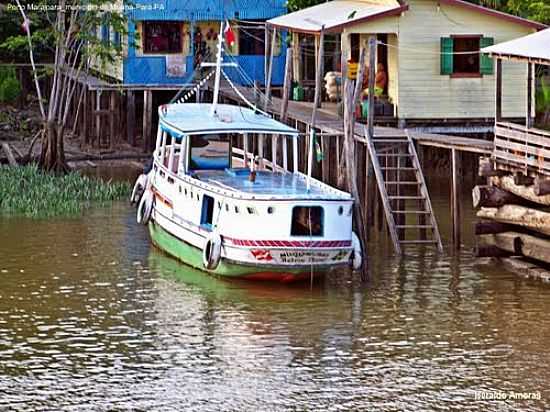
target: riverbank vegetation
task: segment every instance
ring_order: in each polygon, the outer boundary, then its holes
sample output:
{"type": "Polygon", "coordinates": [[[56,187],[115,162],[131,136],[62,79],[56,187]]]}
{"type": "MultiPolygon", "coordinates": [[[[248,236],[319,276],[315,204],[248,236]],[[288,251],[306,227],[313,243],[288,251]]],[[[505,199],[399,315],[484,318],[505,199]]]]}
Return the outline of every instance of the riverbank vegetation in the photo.
{"type": "Polygon", "coordinates": [[[14,167],[0,166],[0,215],[21,215],[40,218],[61,215],[77,215],[92,204],[103,203],[127,197],[130,191],[129,183],[123,182],[106,182],[84,176],[76,172],[71,172],[61,176],[47,173],[41,170],[34,164],[22,167],[14,167]]]}

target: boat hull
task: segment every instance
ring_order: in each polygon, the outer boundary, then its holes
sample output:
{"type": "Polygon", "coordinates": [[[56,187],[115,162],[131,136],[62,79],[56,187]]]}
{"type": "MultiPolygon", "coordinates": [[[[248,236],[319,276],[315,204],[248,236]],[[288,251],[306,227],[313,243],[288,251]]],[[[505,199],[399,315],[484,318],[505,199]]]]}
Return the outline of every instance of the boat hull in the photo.
{"type": "MultiPolygon", "coordinates": [[[[158,248],[188,265],[197,269],[223,277],[257,280],[288,282],[293,282],[311,278],[312,274],[311,267],[301,267],[293,268],[272,266],[264,268],[247,264],[231,261],[222,257],[217,267],[212,270],[205,269],[203,263],[203,251],[181,239],[174,236],[157,223],[152,220],[148,225],[152,243],[158,248]]],[[[318,276],[326,273],[328,268],[319,267],[315,267],[313,271],[313,276],[318,276]]]]}

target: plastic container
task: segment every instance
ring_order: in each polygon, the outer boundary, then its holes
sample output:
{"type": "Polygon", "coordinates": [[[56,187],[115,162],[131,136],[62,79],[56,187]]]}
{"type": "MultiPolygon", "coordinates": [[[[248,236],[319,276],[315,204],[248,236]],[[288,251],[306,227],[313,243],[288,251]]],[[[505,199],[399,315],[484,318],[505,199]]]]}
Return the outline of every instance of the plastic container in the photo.
{"type": "Polygon", "coordinates": [[[303,101],[304,99],[304,88],[298,85],[293,88],[293,100],[296,101],[303,101]]]}
{"type": "Polygon", "coordinates": [[[369,117],[368,116],[368,107],[369,105],[368,100],[365,100],[361,102],[362,117],[365,118],[369,117]]]}

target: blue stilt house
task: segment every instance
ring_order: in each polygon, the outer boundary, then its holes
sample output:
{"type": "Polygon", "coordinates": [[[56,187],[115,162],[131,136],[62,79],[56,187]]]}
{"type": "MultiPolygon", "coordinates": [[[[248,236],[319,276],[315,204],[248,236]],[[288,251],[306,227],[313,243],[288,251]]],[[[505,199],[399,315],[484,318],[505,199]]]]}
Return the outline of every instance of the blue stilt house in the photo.
{"type": "MultiPolygon", "coordinates": [[[[138,0],[127,7],[129,22],[129,43],[136,47],[129,46],[122,61],[122,68],[113,71],[123,84],[132,85],[155,86],[182,85],[188,82],[195,67],[202,61],[214,61],[221,20],[228,20],[233,28],[236,40],[227,58],[237,60],[241,69],[241,73],[234,69],[227,70],[233,79],[242,85],[256,81],[264,85],[265,73],[264,21],[286,13],[286,0],[138,0]]],[[[279,85],[283,83],[286,42],[280,39],[275,53],[272,84],[279,85]]]]}

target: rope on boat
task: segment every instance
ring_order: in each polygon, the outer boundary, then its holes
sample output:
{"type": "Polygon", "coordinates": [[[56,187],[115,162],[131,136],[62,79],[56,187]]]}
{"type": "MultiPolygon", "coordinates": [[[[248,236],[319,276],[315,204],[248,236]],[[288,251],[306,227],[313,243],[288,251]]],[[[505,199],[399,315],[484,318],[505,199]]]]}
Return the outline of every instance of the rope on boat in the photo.
{"type": "Polygon", "coordinates": [[[198,92],[203,85],[210,79],[215,72],[213,69],[209,74],[200,81],[196,86],[189,90],[181,97],[177,99],[175,99],[175,103],[183,103],[187,101],[193,94],[198,93],[198,92]]]}
{"type": "Polygon", "coordinates": [[[231,87],[240,98],[252,109],[256,112],[258,112],[268,117],[271,117],[268,113],[260,109],[248,100],[238,89],[234,84],[226,73],[222,69],[222,74],[227,81],[231,87]]]}

